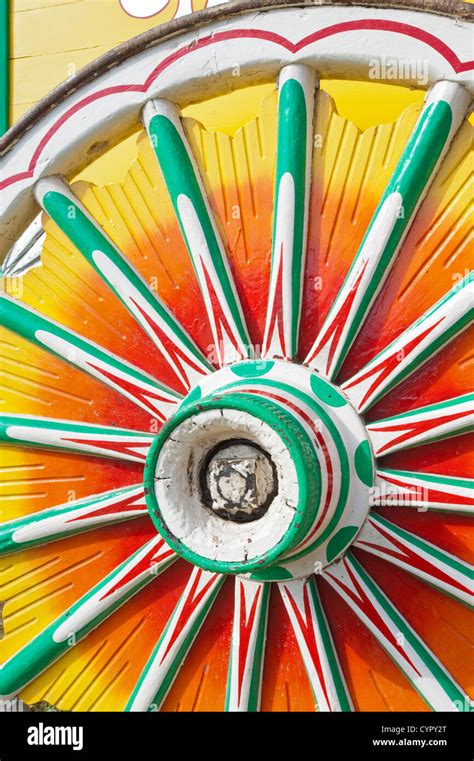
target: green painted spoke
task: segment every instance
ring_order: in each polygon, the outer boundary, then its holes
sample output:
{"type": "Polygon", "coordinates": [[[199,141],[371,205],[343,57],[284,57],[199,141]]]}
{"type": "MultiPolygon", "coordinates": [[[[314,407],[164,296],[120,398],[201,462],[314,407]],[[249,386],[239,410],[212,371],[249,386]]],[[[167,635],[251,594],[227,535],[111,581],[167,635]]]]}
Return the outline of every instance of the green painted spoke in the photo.
{"type": "Polygon", "coordinates": [[[431,88],[426,97],[423,110],[382,197],[340,290],[305,361],[311,367],[330,379],[335,377],[376,296],[380,290],[420,204],[470,106],[471,98],[463,86],[453,82],[440,81],[431,88]]]}
{"type": "Polygon", "coordinates": [[[468,697],[454,680],[434,654],[431,652],[389,599],[375,583],[357,560],[349,552],[344,558],[323,571],[323,576],[338,593],[378,641],[433,711],[470,711],[470,702],[468,697]]]}
{"type": "Polygon", "coordinates": [[[353,711],[352,702],[338,658],[326,616],[323,609],[315,578],[279,582],[280,591],[294,631],[314,696],[319,711],[353,711]]]}
{"type": "Polygon", "coordinates": [[[360,548],[400,567],[462,602],[473,606],[474,576],[472,567],[449,553],[388,521],[381,516],[372,513],[369,517],[356,539],[355,545],[360,548]]]}
{"type": "Polygon", "coordinates": [[[238,577],[235,580],[234,612],[232,638],[227,687],[225,710],[231,712],[259,711],[260,703],[265,644],[270,587],[268,583],[257,582],[238,577]]]}
{"type": "Polygon", "coordinates": [[[138,271],[129,263],[83,205],[72,192],[65,182],[57,178],[47,178],[38,182],[35,191],[38,202],[122,302],[156,345],[187,390],[213,369],[167,307],[150,288],[138,271]]]}
{"type": "Polygon", "coordinates": [[[308,212],[311,178],[311,171],[314,103],[316,88],[316,76],[314,71],[305,65],[293,64],[283,68],[279,77],[278,138],[274,201],[274,215],[270,288],[262,355],[266,357],[280,357],[291,359],[297,354],[302,292],[305,270],[308,212]]]}
{"type": "Polygon", "coordinates": [[[122,521],[144,516],[148,514],[145,499],[144,487],[139,485],[112,490],[83,499],[69,502],[0,524],[0,556],[44,544],[103,526],[107,526],[122,521]]]}
{"type": "Polygon", "coordinates": [[[149,448],[154,439],[153,435],[132,430],[113,427],[86,424],[52,418],[46,418],[24,415],[6,415],[0,415],[0,443],[10,443],[21,446],[51,448],[61,450],[70,450],[78,453],[134,461],[144,463],[149,448]]]}
{"type": "Polygon", "coordinates": [[[428,360],[448,342],[454,338],[472,323],[473,313],[473,289],[474,275],[471,273],[455,286],[418,320],[414,323],[356,374],[342,385],[342,389],[359,412],[364,412],[395,386],[406,378],[428,360]]]}
{"type": "Polygon", "coordinates": [[[127,711],[158,711],[166,696],[220,589],[225,577],[194,566],[188,582],[138,681],[125,709],[127,711]]]}
{"type": "Polygon", "coordinates": [[[143,118],[172,202],[203,296],[213,335],[218,364],[223,365],[250,356],[251,352],[250,342],[243,313],[223,244],[218,231],[195,160],[193,156],[176,107],[168,101],[157,99],[147,103],[143,111],[143,118]]]}
{"type": "Polygon", "coordinates": [[[173,562],[176,556],[159,535],[138,550],[95,586],[0,667],[0,697],[5,698],[13,696],[33,680],[74,645],[81,640],[173,562]]]}
{"type": "Polygon", "coordinates": [[[417,408],[405,413],[367,424],[367,428],[376,456],[380,456],[411,447],[455,436],[473,430],[474,416],[473,408],[474,394],[467,394],[421,408],[417,408]]]}
{"type": "Polygon", "coordinates": [[[38,346],[54,354],[91,375],[117,391],[162,421],[166,419],[179,401],[180,395],[164,386],[149,375],[90,341],[41,314],[41,313],[2,293],[0,297],[0,311],[1,323],[7,328],[38,346]]]}

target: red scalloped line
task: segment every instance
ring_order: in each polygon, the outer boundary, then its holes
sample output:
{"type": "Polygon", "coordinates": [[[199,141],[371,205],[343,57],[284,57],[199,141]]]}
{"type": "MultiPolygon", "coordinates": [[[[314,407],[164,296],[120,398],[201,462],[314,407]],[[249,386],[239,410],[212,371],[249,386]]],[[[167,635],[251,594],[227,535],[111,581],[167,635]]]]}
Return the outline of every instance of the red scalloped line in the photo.
{"type": "Polygon", "coordinates": [[[440,54],[451,66],[455,74],[474,69],[474,60],[462,62],[448,45],[432,34],[409,24],[393,21],[368,19],[355,21],[342,22],[312,33],[295,44],[278,34],[263,30],[249,30],[241,29],[213,34],[174,52],[160,63],[150,74],[143,84],[118,85],[106,88],[90,95],[77,103],[65,112],[43,137],[35,150],[27,170],[11,176],[0,183],[0,190],[20,180],[32,177],[38,159],[44,147],[59,128],[77,111],[98,99],[113,94],[123,92],[146,92],[154,80],[173,63],[189,53],[218,42],[224,42],[231,39],[259,39],[279,45],[294,54],[310,44],[341,33],[359,30],[387,31],[401,34],[414,38],[427,45],[440,54]]]}

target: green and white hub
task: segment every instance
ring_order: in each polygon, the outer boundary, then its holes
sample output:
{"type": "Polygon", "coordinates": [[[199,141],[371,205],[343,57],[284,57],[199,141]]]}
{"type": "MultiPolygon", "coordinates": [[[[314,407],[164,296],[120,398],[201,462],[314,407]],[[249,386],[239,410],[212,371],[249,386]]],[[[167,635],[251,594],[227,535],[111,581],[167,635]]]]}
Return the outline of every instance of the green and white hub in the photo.
{"type": "Polygon", "coordinates": [[[150,449],[145,470],[145,490],[149,511],[159,532],[179,555],[209,571],[247,575],[252,579],[271,581],[302,577],[321,570],[341,555],[353,541],[367,518],[369,507],[369,492],[374,482],[374,464],[366,430],[359,416],[347,399],[335,386],[307,368],[284,360],[247,360],[222,369],[208,376],[186,396],[177,411],[161,430],[150,449]]]}

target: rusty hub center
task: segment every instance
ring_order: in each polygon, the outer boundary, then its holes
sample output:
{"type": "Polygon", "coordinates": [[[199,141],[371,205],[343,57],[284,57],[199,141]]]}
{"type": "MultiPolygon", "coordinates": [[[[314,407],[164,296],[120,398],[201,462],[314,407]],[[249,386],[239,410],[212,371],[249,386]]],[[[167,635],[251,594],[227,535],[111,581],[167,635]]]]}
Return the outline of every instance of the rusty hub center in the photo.
{"type": "Polygon", "coordinates": [[[261,448],[249,441],[240,439],[224,441],[210,451],[203,464],[200,474],[201,491],[204,503],[218,515],[224,519],[239,522],[249,522],[262,517],[269,507],[278,490],[278,478],[275,466],[269,455],[261,448]]]}

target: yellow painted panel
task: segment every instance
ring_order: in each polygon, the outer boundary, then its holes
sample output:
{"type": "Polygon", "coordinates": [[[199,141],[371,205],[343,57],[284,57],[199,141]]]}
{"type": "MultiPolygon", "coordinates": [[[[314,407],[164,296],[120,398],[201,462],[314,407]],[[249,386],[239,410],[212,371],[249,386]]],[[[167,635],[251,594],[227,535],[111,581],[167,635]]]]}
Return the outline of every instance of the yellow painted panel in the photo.
{"type": "Polygon", "coordinates": [[[12,23],[13,38],[12,43],[12,54],[14,58],[25,56],[41,55],[64,51],[73,51],[106,45],[110,47],[139,34],[157,25],[173,18],[177,7],[177,0],[172,0],[160,15],[147,19],[136,19],[129,16],[122,10],[118,0],[82,0],[72,3],[51,5],[15,13],[14,7],[12,23]]]}
{"type": "Polygon", "coordinates": [[[58,84],[76,73],[80,68],[94,60],[108,51],[110,47],[105,45],[77,51],[53,53],[39,56],[30,56],[13,59],[11,63],[11,73],[13,85],[11,94],[12,102],[15,106],[27,103],[34,103],[47,94],[58,84]]]}

